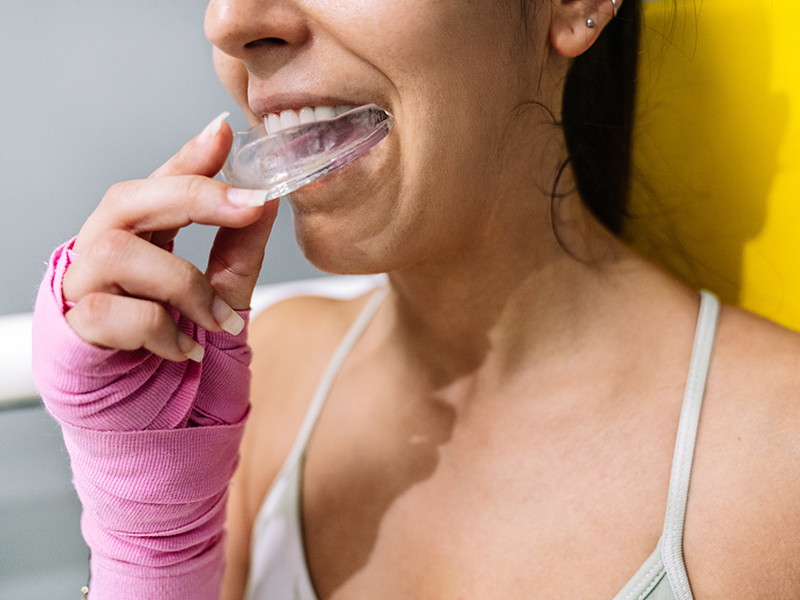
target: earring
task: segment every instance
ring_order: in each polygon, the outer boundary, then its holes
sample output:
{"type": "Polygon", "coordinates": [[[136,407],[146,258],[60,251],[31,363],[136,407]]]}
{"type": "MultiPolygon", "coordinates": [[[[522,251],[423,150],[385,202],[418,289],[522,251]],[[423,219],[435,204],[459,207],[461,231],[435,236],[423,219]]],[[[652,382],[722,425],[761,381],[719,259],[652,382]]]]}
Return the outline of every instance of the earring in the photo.
{"type": "Polygon", "coordinates": [[[595,24],[594,20],[590,19],[588,19],[586,23],[586,25],[588,28],[592,28],[596,25],[595,24]]]}
{"type": "Polygon", "coordinates": [[[615,18],[616,17],[619,9],[617,4],[617,0],[611,0],[613,8],[613,13],[615,18]]]}

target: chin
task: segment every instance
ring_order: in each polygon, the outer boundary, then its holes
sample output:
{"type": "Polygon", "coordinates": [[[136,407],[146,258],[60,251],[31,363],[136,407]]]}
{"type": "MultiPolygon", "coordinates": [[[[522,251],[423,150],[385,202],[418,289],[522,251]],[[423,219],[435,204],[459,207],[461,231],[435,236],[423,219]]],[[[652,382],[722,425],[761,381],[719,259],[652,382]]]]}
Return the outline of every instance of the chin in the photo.
{"type": "Polygon", "coordinates": [[[320,270],[336,274],[371,274],[385,272],[393,266],[390,257],[397,255],[398,243],[402,238],[394,231],[401,228],[397,222],[398,184],[391,178],[379,177],[367,162],[358,160],[291,194],[288,199],[294,215],[295,234],[299,245],[307,260],[320,270]]]}
{"type": "Polygon", "coordinates": [[[387,253],[379,250],[380,245],[375,236],[367,235],[360,227],[356,227],[329,214],[295,214],[295,231],[297,242],[306,259],[317,268],[328,273],[354,275],[385,273],[390,267],[389,261],[385,259],[387,253]]]}

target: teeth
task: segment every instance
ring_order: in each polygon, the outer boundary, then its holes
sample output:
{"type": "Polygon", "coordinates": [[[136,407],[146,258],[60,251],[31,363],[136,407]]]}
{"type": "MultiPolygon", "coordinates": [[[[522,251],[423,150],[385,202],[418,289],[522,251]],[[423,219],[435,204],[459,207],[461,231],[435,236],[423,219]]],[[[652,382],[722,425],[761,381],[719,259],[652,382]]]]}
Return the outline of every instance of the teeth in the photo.
{"type": "Polygon", "coordinates": [[[286,129],[290,127],[296,126],[300,124],[299,115],[293,110],[285,110],[280,113],[280,130],[286,129]]]}
{"type": "Polygon", "coordinates": [[[300,111],[290,110],[284,110],[279,114],[275,113],[271,113],[264,117],[264,125],[269,135],[288,128],[301,124],[332,119],[354,108],[353,106],[347,105],[333,107],[327,106],[311,108],[313,107],[303,107],[300,111]]]}
{"type": "Polygon", "coordinates": [[[303,124],[311,122],[315,122],[316,120],[315,114],[313,109],[309,107],[305,107],[300,110],[299,116],[299,123],[303,124]]]}
{"type": "Polygon", "coordinates": [[[280,116],[278,114],[270,113],[265,120],[265,125],[269,134],[277,132],[281,130],[280,116]]]}
{"type": "Polygon", "coordinates": [[[317,121],[324,120],[329,120],[335,118],[337,115],[336,111],[334,107],[318,107],[314,109],[315,117],[317,121]]]}

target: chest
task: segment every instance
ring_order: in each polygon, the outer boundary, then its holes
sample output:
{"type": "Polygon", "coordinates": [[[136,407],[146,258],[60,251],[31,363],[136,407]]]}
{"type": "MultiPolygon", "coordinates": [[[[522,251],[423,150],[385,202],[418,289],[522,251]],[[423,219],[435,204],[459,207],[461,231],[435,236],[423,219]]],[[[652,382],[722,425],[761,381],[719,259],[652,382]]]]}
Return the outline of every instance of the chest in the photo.
{"type": "Polygon", "coordinates": [[[636,419],[573,419],[567,428],[556,415],[519,413],[489,424],[486,415],[475,415],[473,427],[462,415],[459,422],[443,405],[428,413],[384,411],[391,403],[357,409],[344,399],[334,398],[321,418],[310,445],[304,471],[301,506],[305,552],[311,578],[321,600],[375,598],[603,598],[612,599],[655,548],[662,530],[674,434],[669,422],[652,429],[636,419]]]}

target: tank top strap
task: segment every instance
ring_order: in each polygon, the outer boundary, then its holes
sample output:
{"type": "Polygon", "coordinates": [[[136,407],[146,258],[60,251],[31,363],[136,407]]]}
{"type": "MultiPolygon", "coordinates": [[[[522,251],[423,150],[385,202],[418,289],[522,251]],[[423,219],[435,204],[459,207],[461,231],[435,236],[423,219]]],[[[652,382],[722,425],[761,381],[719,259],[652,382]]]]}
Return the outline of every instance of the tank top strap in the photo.
{"type": "Polygon", "coordinates": [[[662,538],[662,550],[664,563],[670,584],[677,600],[693,600],[683,557],[683,536],[687,499],[697,432],[720,308],[720,301],[709,291],[701,291],[701,300],[689,371],[677,434],[670,480],[665,521],[662,538]]]}
{"type": "Polygon", "coordinates": [[[327,366],[318,384],[296,439],[284,466],[284,471],[299,462],[302,457],[327,397],[343,363],[362,334],[374,316],[389,290],[388,285],[383,285],[375,290],[360,313],[338,345],[327,366]]]}

